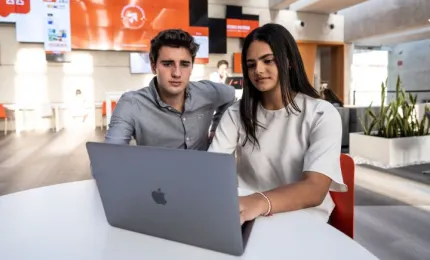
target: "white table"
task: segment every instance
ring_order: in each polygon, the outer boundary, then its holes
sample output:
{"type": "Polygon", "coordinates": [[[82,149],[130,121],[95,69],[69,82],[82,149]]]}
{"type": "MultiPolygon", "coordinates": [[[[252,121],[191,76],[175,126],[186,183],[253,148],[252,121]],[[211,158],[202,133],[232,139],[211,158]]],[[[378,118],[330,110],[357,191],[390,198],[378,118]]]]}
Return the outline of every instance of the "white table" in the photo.
{"type": "MultiPolygon", "coordinates": [[[[8,109],[15,111],[15,131],[18,135],[24,128],[25,123],[26,125],[26,120],[24,114],[28,111],[35,111],[42,108],[42,105],[30,105],[8,104],[3,105],[8,109]]],[[[49,103],[45,104],[50,109],[52,113],[47,113],[49,117],[53,117],[55,124],[55,131],[58,132],[64,127],[61,122],[63,121],[61,117],[60,111],[69,109],[70,105],[66,103],[58,102],[49,103]]],[[[96,102],[92,104],[89,104],[84,108],[95,111],[96,108],[102,108],[102,102],[96,102]]]]}
{"type": "MultiPolygon", "coordinates": [[[[15,110],[15,131],[18,135],[22,131],[26,122],[25,116],[25,112],[31,111],[35,111],[44,107],[41,105],[26,105],[12,104],[8,104],[4,106],[11,110],[15,110]]],[[[49,106],[50,111],[45,116],[53,118],[55,123],[55,131],[57,132],[62,129],[60,115],[60,110],[64,110],[66,107],[64,103],[57,102],[53,103],[48,103],[44,105],[49,106]]]]}
{"type": "Polygon", "coordinates": [[[55,260],[114,259],[194,259],[199,260],[256,259],[328,259],[332,260],[341,259],[356,260],[378,259],[354,241],[327,224],[314,220],[308,212],[302,211],[280,214],[267,218],[259,218],[255,223],[244,255],[240,258],[179,243],[153,237],[112,227],[107,223],[96,185],[93,180],[51,186],[22,192],[0,197],[0,259],[14,260],[31,259],[55,260]]]}

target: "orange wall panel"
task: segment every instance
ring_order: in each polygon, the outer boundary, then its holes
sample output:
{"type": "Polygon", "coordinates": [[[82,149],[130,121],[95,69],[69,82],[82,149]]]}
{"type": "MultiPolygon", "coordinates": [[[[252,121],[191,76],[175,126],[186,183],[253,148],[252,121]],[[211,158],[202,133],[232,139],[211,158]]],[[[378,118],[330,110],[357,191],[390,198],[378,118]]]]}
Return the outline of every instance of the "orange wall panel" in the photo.
{"type": "Polygon", "coordinates": [[[297,43],[304,65],[305,69],[308,79],[313,86],[314,84],[314,71],[316,59],[317,51],[317,44],[309,43],[297,43]]]}
{"type": "Polygon", "coordinates": [[[236,73],[242,73],[242,57],[240,52],[236,52],[238,53],[233,53],[233,72],[236,73]]]}
{"type": "Polygon", "coordinates": [[[9,16],[11,14],[26,14],[30,12],[30,0],[22,0],[18,3],[18,5],[16,1],[11,1],[1,0],[0,3],[0,16],[5,17],[9,16]]]}

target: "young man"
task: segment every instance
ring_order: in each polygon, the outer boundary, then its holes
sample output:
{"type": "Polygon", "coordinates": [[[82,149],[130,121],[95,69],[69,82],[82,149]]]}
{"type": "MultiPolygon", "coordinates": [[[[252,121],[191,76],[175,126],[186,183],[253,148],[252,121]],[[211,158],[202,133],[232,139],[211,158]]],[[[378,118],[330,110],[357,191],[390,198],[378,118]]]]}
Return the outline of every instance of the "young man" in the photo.
{"type": "Polygon", "coordinates": [[[225,83],[228,76],[230,76],[228,72],[229,63],[225,60],[220,60],[217,64],[217,71],[216,71],[211,74],[210,75],[210,79],[212,82],[221,83],[225,83]]]}
{"type": "Polygon", "coordinates": [[[158,146],[172,148],[207,150],[214,132],[224,111],[234,102],[235,94],[234,88],[208,81],[193,82],[189,81],[198,47],[193,38],[190,34],[181,30],[171,29],[160,32],[151,42],[150,56],[152,71],[156,75],[150,83],[149,87],[123,94],[112,114],[108,132],[105,137],[105,142],[119,144],[128,144],[133,136],[138,145],[158,146]]]}

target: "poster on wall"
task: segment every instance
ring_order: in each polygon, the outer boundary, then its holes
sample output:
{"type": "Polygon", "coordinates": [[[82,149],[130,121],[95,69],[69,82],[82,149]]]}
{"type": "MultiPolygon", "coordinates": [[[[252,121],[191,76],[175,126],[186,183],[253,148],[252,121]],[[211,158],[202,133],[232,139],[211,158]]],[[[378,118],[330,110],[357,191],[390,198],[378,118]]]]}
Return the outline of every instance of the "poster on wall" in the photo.
{"type": "Polygon", "coordinates": [[[25,14],[29,13],[30,9],[30,0],[0,0],[0,22],[15,22],[16,20],[16,16],[21,14],[25,14]]]}
{"type": "Polygon", "coordinates": [[[44,43],[45,51],[50,52],[59,53],[72,51],[71,50],[70,9],[70,5],[69,0],[44,0],[45,4],[45,10],[44,17],[45,22],[44,43]]]}

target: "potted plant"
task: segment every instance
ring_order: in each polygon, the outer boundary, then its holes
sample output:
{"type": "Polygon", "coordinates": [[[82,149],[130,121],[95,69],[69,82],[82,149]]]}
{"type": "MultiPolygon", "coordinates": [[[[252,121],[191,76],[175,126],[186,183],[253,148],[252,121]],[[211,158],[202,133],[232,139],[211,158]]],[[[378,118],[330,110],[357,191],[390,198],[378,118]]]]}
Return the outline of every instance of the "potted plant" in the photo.
{"type": "MultiPolygon", "coordinates": [[[[385,104],[387,84],[383,82],[381,85],[381,105],[379,109],[376,113],[371,104],[366,110],[364,121],[360,119],[364,132],[360,133],[350,133],[350,154],[367,160],[381,164],[386,167],[395,167],[425,162],[430,162],[430,123],[426,115],[418,116],[417,107],[417,97],[410,93],[406,94],[405,90],[402,88],[400,78],[398,75],[396,85],[395,98],[386,105],[385,104]]],[[[428,107],[424,105],[424,111],[429,111],[428,107]]]]}

